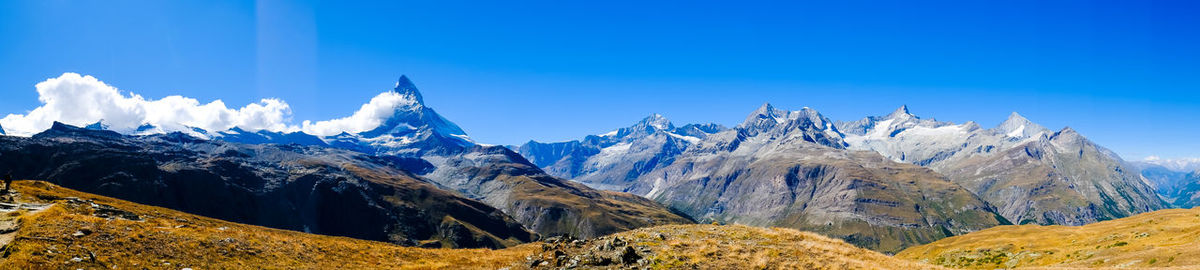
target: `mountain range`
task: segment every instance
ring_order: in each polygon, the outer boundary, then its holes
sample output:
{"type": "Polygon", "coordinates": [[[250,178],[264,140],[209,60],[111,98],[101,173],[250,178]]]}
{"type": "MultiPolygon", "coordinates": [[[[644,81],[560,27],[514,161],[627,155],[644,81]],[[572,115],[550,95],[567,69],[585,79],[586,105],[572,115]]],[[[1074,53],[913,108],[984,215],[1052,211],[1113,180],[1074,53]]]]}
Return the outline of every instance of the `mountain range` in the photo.
{"type": "Polygon", "coordinates": [[[391,109],[393,114],[372,130],[322,137],[301,133],[239,130],[212,131],[195,129],[185,132],[164,133],[154,127],[139,128],[140,134],[122,134],[105,130],[101,121],[87,129],[60,124],[29,138],[5,137],[0,145],[0,170],[12,169],[17,177],[34,178],[89,192],[250,224],[412,245],[438,243],[432,246],[465,247],[501,247],[530,241],[542,236],[568,235],[590,237],[652,225],[693,222],[655,202],[629,194],[598,190],[548,175],[516,153],[504,147],[475,144],[461,129],[424,105],[420,93],[407,77],[401,77],[393,90],[384,94],[397,96],[405,101],[391,109]]]}
{"type": "Polygon", "coordinates": [[[652,115],[634,125],[605,134],[588,136],[581,140],[550,143],[531,141],[514,148],[551,174],[603,189],[631,192],[664,203],[704,222],[713,221],[755,225],[792,227],[819,232],[878,250],[893,251],[906,246],[1006,223],[1081,225],[1169,207],[1135,165],[1123,160],[1113,152],[1094,143],[1069,127],[1054,132],[1015,113],[997,127],[985,129],[974,122],[959,124],[916,117],[904,105],[886,116],[873,116],[854,121],[833,122],[811,108],[788,112],[765,104],[732,129],[713,124],[691,124],[678,128],[659,115],[652,115]]]}
{"type": "Polygon", "coordinates": [[[1167,206],[1144,180],[1137,170],[1111,151],[1092,142],[1069,127],[1053,131],[1034,123],[1014,112],[996,128],[983,129],[973,122],[959,124],[919,118],[909,113],[905,106],[886,116],[866,118],[852,122],[842,122],[837,125],[848,132],[847,141],[852,149],[875,151],[892,160],[929,167],[965,187],[997,207],[1005,218],[1018,223],[1081,225],[1159,209],[1167,206]]]}
{"type": "Polygon", "coordinates": [[[416,246],[503,248],[552,236],[596,237],[648,226],[699,222],[789,228],[812,231],[885,253],[1005,224],[1083,225],[1165,208],[1200,204],[1198,174],[1175,171],[1161,165],[1128,162],[1068,127],[1053,131],[1014,113],[998,126],[986,129],[973,122],[959,124],[917,117],[904,106],[885,116],[872,116],[853,121],[833,121],[810,107],[788,112],[765,103],[732,128],[712,123],[677,125],[655,113],[630,126],[572,141],[546,143],[531,141],[519,146],[499,146],[476,143],[459,127],[427,106],[418,88],[403,75],[384,96],[397,101],[375,126],[362,131],[329,135],[234,128],[224,130],[186,129],[172,132],[147,124],[125,134],[110,131],[103,120],[81,128],[59,123],[31,137],[0,136],[0,170],[13,170],[17,177],[39,179],[78,190],[243,223],[416,246]]]}
{"type": "Polygon", "coordinates": [[[814,110],[784,111],[765,103],[736,127],[724,128],[717,125],[687,125],[683,127],[712,127],[693,132],[683,128],[676,128],[661,116],[653,115],[633,126],[598,136],[589,136],[583,141],[546,144],[531,142],[519,147],[522,153],[552,168],[567,168],[580,163],[585,170],[547,170],[565,178],[575,172],[587,179],[595,175],[620,175],[620,185],[590,180],[580,181],[597,187],[628,191],[663,203],[701,221],[796,228],[813,231],[844,239],[854,244],[887,252],[895,252],[907,246],[1007,223],[991,206],[964,188],[927,168],[888,160],[877,154],[848,150],[843,135],[831,121],[814,110]]]}

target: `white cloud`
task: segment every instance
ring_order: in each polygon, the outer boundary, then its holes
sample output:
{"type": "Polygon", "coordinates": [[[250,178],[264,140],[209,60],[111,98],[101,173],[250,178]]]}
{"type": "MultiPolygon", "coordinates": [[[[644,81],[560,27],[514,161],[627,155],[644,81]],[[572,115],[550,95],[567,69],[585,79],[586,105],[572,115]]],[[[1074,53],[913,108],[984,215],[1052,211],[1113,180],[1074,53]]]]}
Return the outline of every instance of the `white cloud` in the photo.
{"type": "Polygon", "coordinates": [[[416,101],[412,97],[389,91],[377,95],[350,116],[326,121],[304,121],[299,126],[291,124],[291,108],[285,101],[272,98],[266,99],[235,109],[230,108],[220,99],[203,104],[194,98],[175,95],[156,100],[148,100],[134,93],[122,95],[120,90],[93,77],[72,73],[65,73],[56,78],[51,78],[37,84],[36,88],[42,105],[24,114],[9,114],[0,120],[0,124],[9,135],[30,136],[47,129],[56,121],[76,126],[83,126],[101,121],[114,131],[131,134],[141,125],[150,124],[165,132],[180,131],[191,132],[191,128],[200,128],[211,132],[222,131],[237,127],[249,131],[266,130],[280,132],[294,132],[299,131],[318,136],[336,135],[343,132],[356,133],[368,131],[377,127],[401,108],[415,109],[416,101]]]}
{"type": "Polygon", "coordinates": [[[374,97],[367,103],[362,105],[360,109],[348,117],[324,121],[312,122],[307,120],[302,123],[302,130],[306,133],[319,136],[330,136],[339,134],[343,132],[356,133],[368,131],[377,127],[384,121],[393,115],[396,110],[401,107],[409,107],[417,102],[410,97],[394,92],[385,92],[374,97]]]}
{"type": "Polygon", "coordinates": [[[296,131],[300,128],[287,124],[291,111],[287,103],[277,99],[265,99],[238,109],[228,108],[220,99],[203,105],[196,99],[179,96],[170,96],[157,100],[148,100],[137,94],[122,95],[119,90],[91,76],[84,76],[74,73],[66,73],[39,83],[35,86],[43,105],[23,114],[10,114],[0,119],[0,123],[10,135],[28,136],[48,129],[56,121],[81,127],[101,120],[114,131],[129,133],[145,123],[157,126],[165,131],[179,131],[194,127],[212,131],[226,130],[236,126],[247,130],[296,131]]]}

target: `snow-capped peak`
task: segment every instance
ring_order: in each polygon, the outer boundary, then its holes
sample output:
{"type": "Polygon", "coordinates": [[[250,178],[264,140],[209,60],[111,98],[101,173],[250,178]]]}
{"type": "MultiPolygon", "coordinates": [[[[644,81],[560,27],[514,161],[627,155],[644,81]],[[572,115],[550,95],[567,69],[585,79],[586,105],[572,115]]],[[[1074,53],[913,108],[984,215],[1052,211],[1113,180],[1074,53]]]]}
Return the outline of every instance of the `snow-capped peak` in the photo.
{"type": "Polygon", "coordinates": [[[659,114],[655,113],[645,118],[639,122],[640,125],[644,125],[653,128],[657,130],[669,130],[674,128],[671,122],[665,117],[659,114]]]}
{"type": "Polygon", "coordinates": [[[776,125],[785,121],[784,117],[786,116],[787,112],[775,109],[770,103],[765,103],[749,115],[747,117],[739,126],[743,128],[767,126],[767,127],[776,125]]]}
{"type": "Polygon", "coordinates": [[[915,118],[915,116],[911,114],[907,106],[908,105],[903,105],[885,117],[887,119],[913,118],[915,118]]]}
{"type": "Polygon", "coordinates": [[[108,130],[110,126],[107,124],[105,124],[103,119],[100,120],[94,123],[88,125],[84,127],[85,129],[98,130],[108,130]]]}
{"type": "Polygon", "coordinates": [[[1018,138],[1027,138],[1034,137],[1042,133],[1048,133],[1050,130],[1027,119],[1016,112],[1012,112],[1006,121],[1005,121],[995,128],[996,131],[1009,137],[1018,138]]]}
{"type": "Polygon", "coordinates": [[[417,103],[423,104],[423,99],[420,93],[415,85],[406,75],[402,75],[398,80],[394,89],[394,93],[395,92],[412,97],[417,103]]]}

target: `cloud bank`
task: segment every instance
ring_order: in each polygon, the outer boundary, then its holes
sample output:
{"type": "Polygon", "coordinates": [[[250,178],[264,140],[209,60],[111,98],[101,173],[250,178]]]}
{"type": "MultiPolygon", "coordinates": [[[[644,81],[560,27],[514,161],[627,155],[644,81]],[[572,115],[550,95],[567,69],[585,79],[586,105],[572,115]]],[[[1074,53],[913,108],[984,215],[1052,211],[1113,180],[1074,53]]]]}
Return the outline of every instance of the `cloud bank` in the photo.
{"type": "Polygon", "coordinates": [[[348,117],[324,121],[312,122],[305,119],[302,130],[306,133],[319,136],[330,136],[339,134],[343,132],[353,133],[357,133],[371,130],[380,125],[387,119],[392,116],[397,108],[406,107],[416,104],[415,100],[410,97],[394,92],[385,92],[374,97],[367,103],[361,106],[360,109],[348,117]]]}
{"type": "Polygon", "coordinates": [[[134,134],[139,127],[147,124],[155,126],[157,132],[190,131],[195,127],[212,132],[227,130],[236,127],[249,131],[295,132],[300,131],[319,136],[335,135],[344,132],[356,133],[372,129],[390,116],[396,107],[414,104],[412,99],[393,92],[386,92],[375,97],[349,117],[324,121],[305,121],[299,126],[291,124],[291,107],[282,100],[270,98],[235,109],[228,107],[221,99],[202,104],[196,99],[175,95],[156,100],[150,100],[133,93],[122,95],[121,91],[91,76],[86,76],[75,73],[65,73],[56,78],[51,78],[35,85],[42,105],[24,114],[9,114],[0,120],[0,124],[9,135],[30,136],[47,129],[56,121],[76,126],[84,126],[100,121],[111,130],[128,134],[134,134]]]}

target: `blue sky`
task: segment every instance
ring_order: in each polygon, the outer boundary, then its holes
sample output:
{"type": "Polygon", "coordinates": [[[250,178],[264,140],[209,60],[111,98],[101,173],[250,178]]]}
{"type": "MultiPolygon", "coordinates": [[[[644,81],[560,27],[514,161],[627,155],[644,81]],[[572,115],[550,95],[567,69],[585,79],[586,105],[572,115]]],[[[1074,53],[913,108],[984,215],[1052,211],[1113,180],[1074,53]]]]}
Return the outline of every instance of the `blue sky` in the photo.
{"type": "Polygon", "coordinates": [[[219,99],[236,108],[266,98],[279,98],[291,105],[295,122],[348,116],[370,98],[388,89],[401,74],[407,74],[422,90],[428,105],[458,124],[478,142],[502,144],[573,139],[629,125],[651,113],[661,113],[677,123],[714,122],[733,126],[764,101],[788,110],[809,106],[838,121],[885,114],[906,103],[916,115],[957,122],[974,120],[985,126],[997,125],[1013,110],[1054,130],[1068,125],[1131,160],[1153,155],[1168,157],[1200,156],[1200,32],[1200,4],[1190,1],[1012,1],[997,3],[970,1],[917,1],[725,2],[566,1],[506,2],[414,1],[346,5],[340,2],[252,1],[59,1],[0,1],[0,115],[24,113],[40,105],[33,85],[68,71],[93,76],[111,85],[152,99],[181,94],[204,102],[219,99]]]}

